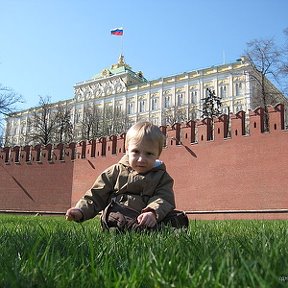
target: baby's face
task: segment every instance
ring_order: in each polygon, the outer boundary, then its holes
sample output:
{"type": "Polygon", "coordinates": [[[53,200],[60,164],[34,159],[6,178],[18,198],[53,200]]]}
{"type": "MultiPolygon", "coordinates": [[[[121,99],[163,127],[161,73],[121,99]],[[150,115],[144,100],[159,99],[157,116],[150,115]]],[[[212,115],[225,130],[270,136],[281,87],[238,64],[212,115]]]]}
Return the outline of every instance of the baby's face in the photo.
{"type": "Polygon", "coordinates": [[[158,147],[153,146],[151,142],[143,140],[139,143],[135,143],[132,139],[128,145],[127,152],[126,152],[129,158],[129,163],[133,170],[134,170],[140,174],[143,174],[149,171],[153,168],[155,161],[159,156],[159,151],[158,147]]]}

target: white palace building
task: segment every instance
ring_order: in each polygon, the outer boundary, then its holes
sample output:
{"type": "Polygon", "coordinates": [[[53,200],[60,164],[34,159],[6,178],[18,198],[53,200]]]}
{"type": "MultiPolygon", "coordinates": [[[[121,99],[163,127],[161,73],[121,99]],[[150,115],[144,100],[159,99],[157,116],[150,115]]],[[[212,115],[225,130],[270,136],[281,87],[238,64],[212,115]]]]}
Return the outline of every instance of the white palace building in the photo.
{"type": "MultiPolygon", "coordinates": [[[[83,124],[87,116],[87,111],[97,112],[101,123],[105,126],[106,135],[122,132],[137,121],[142,120],[150,121],[157,125],[174,124],[171,122],[185,122],[190,120],[201,119],[203,112],[203,100],[207,95],[207,89],[214,91],[217,96],[221,98],[221,114],[237,113],[242,110],[246,112],[261,105],[261,99],[257,72],[252,64],[244,56],[232,63],[205,68],[152,80],[146,80],[141,72],[134,72],[130,66],[125,62],[124,56],[120,55],[118,62],[96,74],[92,79],[78,83],[74,87],[74,98],[52,104],[53,107],[64,107],[71,111],[70,115],[73,128],[73,141],[79,141],[83,139],[83,124]]],[[[29,125],[29,118],[41,107],[36,107],[11,114],[6,120],[5,145],[19,145],[36,144],[27,139],[32,129],[29,125]]],[[[275,105],[280,102],[287,104],[287,99],[267,80],[271,93],[267,104],[275,105]]]]}

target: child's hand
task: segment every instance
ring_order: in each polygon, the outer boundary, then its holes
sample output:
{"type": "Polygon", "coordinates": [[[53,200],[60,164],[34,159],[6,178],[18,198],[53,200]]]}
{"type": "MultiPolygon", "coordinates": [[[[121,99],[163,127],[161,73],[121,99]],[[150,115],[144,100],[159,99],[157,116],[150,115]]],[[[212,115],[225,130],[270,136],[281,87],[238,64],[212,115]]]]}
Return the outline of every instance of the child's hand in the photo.
{"type": "Polygon", "coordinates": [[[72,207],[73,208],[68,209],[65,216],[66,220],[71,221],[73,220],[74,221],[78,222],[82,220],[83,216],[83,214],[80,209],[72,207]]]}
{"type": "Polygon", "coordinates": [[[137,221],[140,226],[150,227],[154,227],[157,223],[156,217],[154,212],[150,211],[146,212],[144,212],[140,214],[137,218],[137,221]]]}

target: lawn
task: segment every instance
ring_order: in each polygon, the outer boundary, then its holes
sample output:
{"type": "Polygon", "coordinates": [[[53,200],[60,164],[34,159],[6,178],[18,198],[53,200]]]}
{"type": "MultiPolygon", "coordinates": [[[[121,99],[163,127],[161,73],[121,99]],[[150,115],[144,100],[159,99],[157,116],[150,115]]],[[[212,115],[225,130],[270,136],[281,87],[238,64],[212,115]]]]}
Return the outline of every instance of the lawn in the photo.
{"type": "Polygon", "coordinates": [[[189,232],[177,231],[167,229],[161,232],[145,233],[126,233],[122,234],[102,232],[98,218],[80,224],[65,221],[63,217],[50,216],[23,216],[2,214],[0,218],[0,287],[75,287],[79,288],[86,287],[188,287],[288,287],[288,221],[190,221],[189,232]]]}

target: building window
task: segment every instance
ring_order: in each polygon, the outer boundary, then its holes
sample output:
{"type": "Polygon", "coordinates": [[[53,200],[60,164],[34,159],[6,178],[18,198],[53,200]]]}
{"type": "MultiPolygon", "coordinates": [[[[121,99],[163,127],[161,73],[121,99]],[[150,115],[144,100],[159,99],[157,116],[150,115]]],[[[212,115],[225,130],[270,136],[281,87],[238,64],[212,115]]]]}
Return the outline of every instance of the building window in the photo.
{"type": "Polygon", "coordinates": [[[236,113],[238,113],[238,112],[243,110],[243,106],[241,102],[237,102],[236,105],[236,113]]]}
{"type": "Polygon", "coordinates": [[[178,106],[182,106],[184,103],[184,93],[179,93],[177,96],[177,104],[178,106]]]}
{"type": "Polygon", "coordinates": [[[192,104],[196,104],[197,102],[197,92],[198,91],[194,90],[190,92],[190,103],[192,104]]]}
{"type": "Polygon", "coordinates": [[[81,120],[81,112],[77,111],[79,112],[76,112],[75,123],[79,123],[81,120]]]}
{"type": "Polygon", "coordinates": [[[23,123],[22,125],[21,129],[21,133],[22,135],[26,133],[26,125],[25,127],[23,123]]]}
{"type": "Polygon", "coordinates": [[[128,103],[127,108],[127,114],[133,114],[134,112],[134,105],[133,104],[135,103],[128,103]]]}
{"type": "Polygon", "coordinates": [[[193,111],[191,114],[191,119],[193,120],[197,119],[197,112],[193,111]]]}
{"type": "Polygon", "coordinates": [[[225,84],[224,86],[220,86],[220,97],[222,98],[226,98],[227,96],[227,87],[225,84]]]}
{"type": "Polygon", "coordinates": [[[239,96],[244,94],[243,91],[244,93],[243,89],[243,85],[242,82],[237,82],[239,83],[235,83],[235,96],[239,96]]]}
{"type": "Polygon", "coordinates": [[[116,114],[119,115],[122,111],[122,106],[121,105],[117,105],[116,108],[116,114]]]}
{"type": "Polygon", "coordinates": [[[152,124],[157,125],[155,126],[159,126],[159,118],[152,118],[151,120],[152,124]]]}
{"type": "Polygon", "coordinates": [[[230,111],[230,110],[229,106],[225,106],[221,109],[223,114],[229,115],[230,111]]]}
{"type": "Polygon", "coordinates": [[[166,95],[164,99],[164,108],[169,108],[171,105],[171,99],[170,95],[166,95]]]}
{"type": "Polygon", "coordinates": [[[158,99],[156,98],[152,98],[151,105],[151,109],[153,110],[157,110],[158,108],[158,99]]]}
{"type": "Polygon", "coordinates": [[[140,114],[141,112],[145,112],[145,102],[147,101],[143,100],[140,100],[139,103],[139,110],[140,114]]]}

